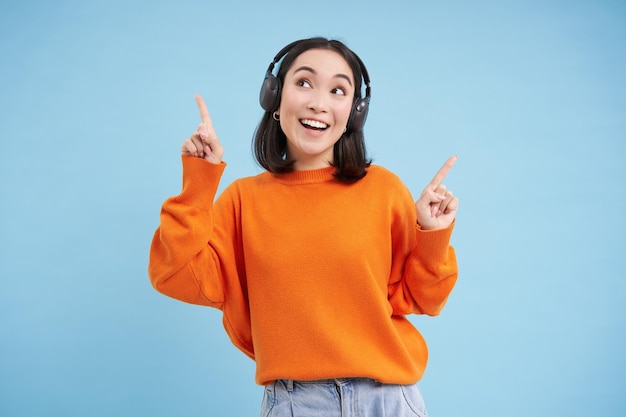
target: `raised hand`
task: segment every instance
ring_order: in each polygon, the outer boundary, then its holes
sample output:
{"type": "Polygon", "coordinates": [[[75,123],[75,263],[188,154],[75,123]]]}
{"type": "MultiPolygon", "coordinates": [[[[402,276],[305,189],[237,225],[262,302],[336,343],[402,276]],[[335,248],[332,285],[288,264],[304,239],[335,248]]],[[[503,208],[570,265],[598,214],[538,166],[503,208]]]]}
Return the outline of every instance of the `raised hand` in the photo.
{"type": "Polygon", "coordinates": [[[442,183],[449,171],[458,159],[455,154],[447,160],[423,191],[420,197],[415,203],[417,214],[417,220],[423,230],[430,230],[446,228],[454,221],[458,207],[458,200],[442,183]]]}
{"type": "Polygon", "coordinates": [[[202,158],[209,162],[216,164],[220,163],[223,156],[224,150],[216,134],[206,105],[203,99],[200,95],[196,94],[195,97],[201,118],[201,122],[198,127],[197,131],[193,133],[190,137],[183,142],[181,150],[183,154],[202,158]]]}

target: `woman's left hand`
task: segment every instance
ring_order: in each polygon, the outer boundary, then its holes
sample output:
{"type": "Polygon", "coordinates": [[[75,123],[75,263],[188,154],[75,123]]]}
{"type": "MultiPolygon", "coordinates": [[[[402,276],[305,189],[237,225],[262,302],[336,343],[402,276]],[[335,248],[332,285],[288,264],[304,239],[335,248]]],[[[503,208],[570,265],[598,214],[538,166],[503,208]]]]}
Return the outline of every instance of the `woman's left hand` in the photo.
{"type": "Polygon", "coordinates": [[[442,183],[449,171],[456,162],[458,156],[454,155],[448,159],[442,167],[423,191],[420,197],[415,204],[417,215],[417,221],[423,230],[431,230],[447,228],[454,221],[458,207],[458,200],[442,183]]]}

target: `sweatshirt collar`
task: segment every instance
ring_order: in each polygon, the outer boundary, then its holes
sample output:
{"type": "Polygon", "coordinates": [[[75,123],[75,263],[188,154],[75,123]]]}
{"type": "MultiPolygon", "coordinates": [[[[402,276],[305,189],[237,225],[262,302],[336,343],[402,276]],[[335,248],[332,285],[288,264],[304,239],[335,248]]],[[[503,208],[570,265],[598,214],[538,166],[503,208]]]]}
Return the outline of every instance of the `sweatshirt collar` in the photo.
{"type": "Polygon", "coordinates": [[[311,184],[326,182],[331,181],[336,181],[334,174],[336,168],[331,166],[320,168],[320,169],[295,171],[279,174],[270,174],[276,181],[290,185],[311,184]]]}

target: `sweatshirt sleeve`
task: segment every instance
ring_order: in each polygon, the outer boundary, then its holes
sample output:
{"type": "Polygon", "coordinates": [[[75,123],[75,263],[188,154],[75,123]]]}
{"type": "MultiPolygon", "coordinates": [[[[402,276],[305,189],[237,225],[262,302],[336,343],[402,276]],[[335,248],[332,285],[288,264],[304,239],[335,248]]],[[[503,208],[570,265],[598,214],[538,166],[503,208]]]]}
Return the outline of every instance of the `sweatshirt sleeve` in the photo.
{"type": "Polygon", "coordinates": [[[393,237],[393,260],[394,266],[389,288],[389,298],[395,314],[425,314],[433,316],[439,314],[443,308],[456,282],[458,274],[458,267],[454,248],[449,244],[455,223],[444,229],[434,230],[422,230],[417,222],[413,199],[409,194],[394,216],[392,231],[393,237]]]}
{"type": "Polygon", "coordinates": [[[219,256],[209,243],[213,234],[213,202],[225,164],[211,164],[199,158],[183,156],[183,188],[181,194],[167,199],[162,206],[160,217],[160,224],[155,233],[151,244],[148,271],[151,282],[156,290],[166,295],[185,302],[209,306],[221,309],[224,299],[224,291],[221,277],[219,256]]]}
{"type": "Polygon", "coordinates": [[[455,250],[449,243],[454,225],[454,223],[447,228],[438,230],[424,231],[416,225],[416,246],[407,261],[405,273],[405,290],[414,302],[414,311],[421,314],[436,315],[441,312],[457,280],[458,272],[455,250]]]}

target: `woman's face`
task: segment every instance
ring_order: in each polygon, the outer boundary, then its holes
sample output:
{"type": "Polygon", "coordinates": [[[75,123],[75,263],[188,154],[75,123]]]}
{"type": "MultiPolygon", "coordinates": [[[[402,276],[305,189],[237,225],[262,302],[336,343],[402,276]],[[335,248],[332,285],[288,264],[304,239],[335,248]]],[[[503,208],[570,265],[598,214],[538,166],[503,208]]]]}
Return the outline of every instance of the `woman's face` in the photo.
{"type": "Polygon", "coordinates": [[[281,103],[278,112],[280,116],[280,125],[287,138],[287,157],[295,162],[294,166],[296,170],[316,169],[328,166],[329,162],[333,162],[333,147],[346,129],[355,93],[353,72],[345,59],[335,51],[323,49],[310,49],[299,55],[286,73],[282,89],[281,103]]]}

